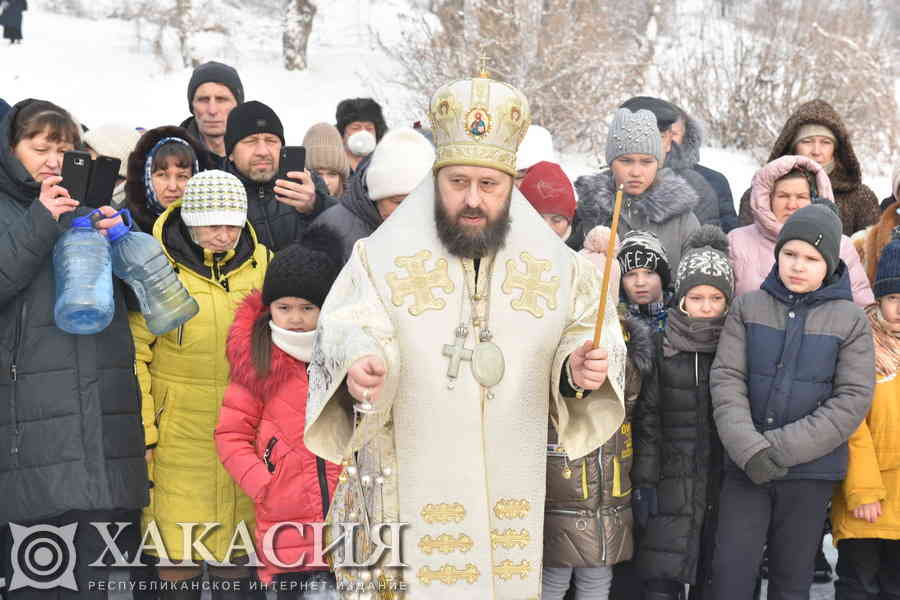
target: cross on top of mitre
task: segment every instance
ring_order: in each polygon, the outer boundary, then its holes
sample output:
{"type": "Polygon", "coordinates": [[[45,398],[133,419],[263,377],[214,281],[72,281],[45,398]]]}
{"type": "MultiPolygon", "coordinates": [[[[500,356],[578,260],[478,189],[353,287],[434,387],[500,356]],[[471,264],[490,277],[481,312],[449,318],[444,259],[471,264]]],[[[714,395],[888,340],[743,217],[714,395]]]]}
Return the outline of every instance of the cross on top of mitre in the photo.
{"type": "Polygon", "coordinates": [[[479,63],[479,77],[484,78],[489,78],[490,74],[487,70],[487,64],[491,59],[482,51],[482,52],[478,59],[479,63]]]}

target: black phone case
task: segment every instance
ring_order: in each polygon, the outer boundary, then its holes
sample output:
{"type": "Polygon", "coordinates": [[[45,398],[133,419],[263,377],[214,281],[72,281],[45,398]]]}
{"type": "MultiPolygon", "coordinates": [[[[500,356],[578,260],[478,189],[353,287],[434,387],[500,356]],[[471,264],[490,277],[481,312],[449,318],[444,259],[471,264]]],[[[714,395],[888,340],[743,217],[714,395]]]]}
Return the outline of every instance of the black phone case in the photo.
{"type": "Polygon", "coordinates": [[[100,155],[94,162],[88,190],[86,197],[85,204],[92,208],[97,208],[101,206],[110,204],[116,184],[121,163],[120,159],[100,155]]]}
{"type": "Polygon", "coordinates": [[[61,175],[63,179],[60,185],[69,192],[70,197],[83,204],[86,200],[88,188],[90,182],[92,166],[92,160],[89,153],[81,151],[69,151],[64,154],[62,170],[61,175]]]}
{"type": "Polygon", "coordinates": [[[305,165],[306,151],[304,146],[284,146],[281,151],[277,178],[284,179],[289,179],[286,174],[293,171],[301,171],[305,170],[305,165]]]}

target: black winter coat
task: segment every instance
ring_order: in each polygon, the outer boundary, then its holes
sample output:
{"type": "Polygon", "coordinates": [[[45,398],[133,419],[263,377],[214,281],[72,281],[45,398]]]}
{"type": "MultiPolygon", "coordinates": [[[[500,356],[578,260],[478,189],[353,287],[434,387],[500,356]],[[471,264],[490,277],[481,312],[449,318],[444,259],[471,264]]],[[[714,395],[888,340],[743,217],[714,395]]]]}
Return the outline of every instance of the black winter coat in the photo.
{"type": "Polygon", "coordinates": [[[331,207],[316,218],[310,228],[325,227],[331,230],[339,239],[342,250],[341,264],[347,263],[351,255],[353,247],[358,240],[369,236],[384,222],[375,204],[370,198],[366,182],[366,176],[369,164],[369,157],[365,157],[358,166],[348,184],[348,190],[338,201],[336,205],[331,207]]]}
{"type": "MultiPolygon", "coordinates": [[[[199,130],[194,115],[184,120],[180,125],[203,149],[206,156],[206,161],[209,165],[210,169],[226,170],[229,162],[227,157],[218,155],[207,147],[199,130]]],[[[198,157],[202,166],[204,162],[203,159],[198,157]]]]}
{"type": "Polygon", "coordinates": [[[695,170],[690,162],[684,149],[674,142],[672,148],[666,158],[665,166],[684,179],[696,192],[699,200],[693,209],[694,213],[701,225],[711,224],[720,227],[720,214],[719,199],[711,186],[702,175],[695,170]]]}
{"type": "MultiPolygon", "coordinates": [[[[701,123],[696,119],[685,113],[685,134],[681,144],[674,144],[667,158],[666,165],[676,169],[679,174],[683,176],[683,169],[691,169],[700,174],[713,191],[715,196],[718,208],[718,224],[726,234],[737,225],[737,215],[735,210],[733,196],[728,181],[721,173],[699,164],[701,148],[703,144],[703,129],[701,123]]],[[[703,225],[704,221],[700,214],[696,214],[703,225]]],[[[685,177],[693,186],[694,182],[690,178],[685,177]]],[[[698,193],[703,197],[699,188],[698,193]]]]}
{"type": "Polygon", "coordinates": [[[23,12],[28,10],[27,0],[11,0],[5,10],[0,16],[0,25],[17,29],[21,29],[23,18],[23,12]]]}
{"type": "Polygon", "coordinates": [[[234,163],[229,161],[227,170],[239,178],[245,186],[248,199],[248,209],[247,218],[255,230],[258,240],[270,250],[276,252],[291,244],[299,241],[310,224],[324,211],[335,204],[335,200],[330,196],[327,186],[317,173],[311,172],[316,191],[316,201],[313,211],[307,214],[301,213],[294,208],[277,200],[274,191],[276,177],[265,183],[257,183],[247,178],[239,172],[234,163]]]}
{"type": "Polygon", "coordinates": [[[700,164],[696,164],[693,169],[703,176],[716,193],[719,200],[719,211],[720,225],[723,231],[727,233],[736,227],[738,223],[738,217],[735,208],[733,194],[727,179],[723,174],[700,164]]]}
{"type": "Polygon", "coordinates": [[[666,579],[694,585],[698,576],[708,575],[713,545],[723,467],[723,449],[717,433],[713,417],[708,375],[715,355],[695,352],[682,352],[670,357],[663,357],[661,335],[657,357],[659,406],[653,407],[645,403],[641,410],[642,425],[636,429],[635,435],[644,434],[643,444],[635,446],[642,471],[657,474],[658,514],[651,516],[636,555],[637,571],[643,579],[666,579]],[[648,451],[647,446],[655,443],[655,449],[648,451]]]}
{"type": "Polygon", "coordinates": [[[51,258],[54,245],[73,217],[71,212],[57,223],[37,199],[40,187],[10,150],[10,124],[27,100],[17,104],[0,124],[0,491],[0,524],[39,520],[75,510],[140,509],[148,503],[148,483],[140,405],[141,396],[134,370],[134,349],[121,283],[114,286],[116,312],[111,325],[96,335],[70,335],[54,325],[55,282],[51,258]]]}

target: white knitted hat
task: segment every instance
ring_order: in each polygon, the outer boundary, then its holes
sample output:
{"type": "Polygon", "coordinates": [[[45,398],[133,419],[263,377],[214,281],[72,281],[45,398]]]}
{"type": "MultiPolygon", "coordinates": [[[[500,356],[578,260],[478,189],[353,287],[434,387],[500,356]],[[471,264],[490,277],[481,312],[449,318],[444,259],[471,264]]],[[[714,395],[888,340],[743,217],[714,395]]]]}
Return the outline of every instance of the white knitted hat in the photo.
{"type": "Polygon", "coordinates": [[[544,161],[554,163],[558,163],[553,145],[552,134],[545,128],[538,125],[530,125],[518,149],[516,167],[519,171],[528,169],[540,162],[544,161]]]}
{"type": "Polygon", "coordinates": [[[384,135],[373,153],[366,176],[366,182],[371,200],[376,201],[381,199],[412,192],[430,171],[435,161],[435,149],[427,139],[411,127],[392,128],[384,135]]]}
{"type": "Polygon", "coordinates": [[[229,225],[243,227],[246,221],[247,207],[247,198],[245,188],[238,178],[231,174],[220,170],[209,170],[194,175],[187,183],[181,203],[181,218],[187,226],[210,226],[229,225]]]}
{"type": "Polygon", "coordinates": [[[107,124],[91,129],[82,135],[83,141],[100,155],[118,158],[121,162],[118,175],[123,178],[127,177],[128,158],[142,135],[135,128],[113,124],[107,124]]]}

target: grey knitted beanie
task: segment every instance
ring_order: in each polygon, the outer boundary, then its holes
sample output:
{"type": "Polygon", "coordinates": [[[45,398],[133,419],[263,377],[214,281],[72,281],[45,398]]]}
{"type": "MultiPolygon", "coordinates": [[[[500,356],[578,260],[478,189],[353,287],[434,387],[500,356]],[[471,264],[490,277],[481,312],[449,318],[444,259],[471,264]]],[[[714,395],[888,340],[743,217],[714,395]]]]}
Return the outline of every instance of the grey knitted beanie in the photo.
{"type": "Polygon", "coordinates": [[[609,128],[606,149],[606,160],[608,165],[620,156],[628,154],[642,154],[654,156],[657,160],[661,168],[664,161],[661,136],[657,126],[656,118],[652,112],[643,109],[633,112],[626,108],[620,108],[615,113],[609,128]]]}

